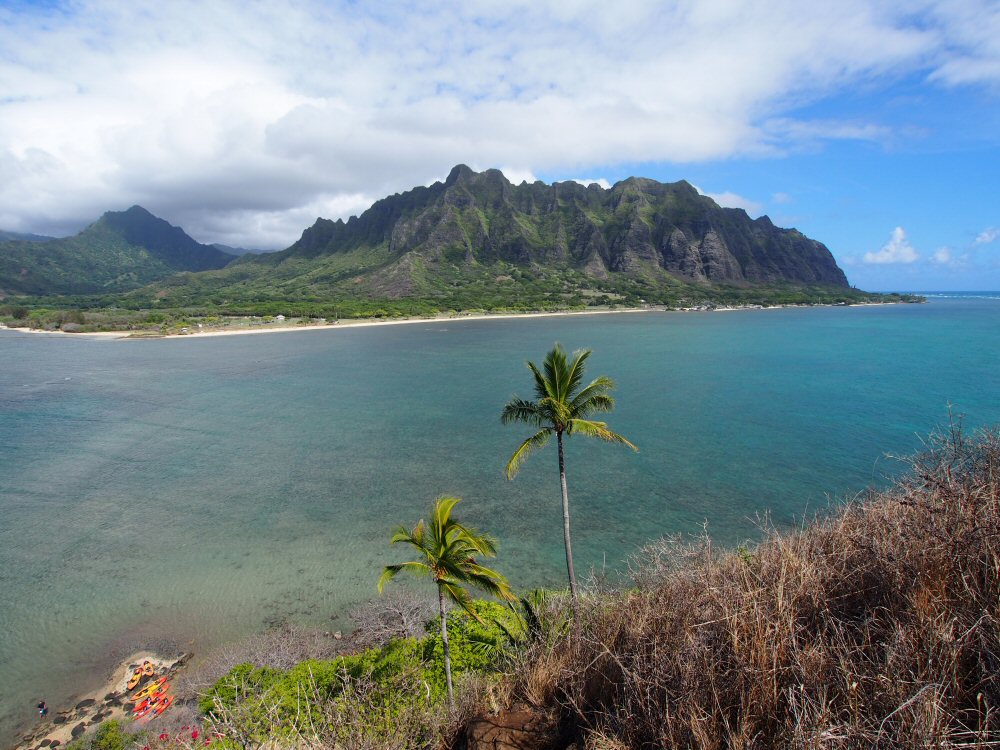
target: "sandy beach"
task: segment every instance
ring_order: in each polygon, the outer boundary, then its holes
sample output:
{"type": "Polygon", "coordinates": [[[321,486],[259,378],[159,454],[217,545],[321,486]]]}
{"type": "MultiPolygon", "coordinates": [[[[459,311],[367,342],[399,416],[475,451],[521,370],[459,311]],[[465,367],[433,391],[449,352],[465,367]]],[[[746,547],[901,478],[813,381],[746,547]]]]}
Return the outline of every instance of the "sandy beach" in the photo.
{"type": "MultiPolygon", "coordinates": [[[[118,331],[82,332],[47,331],[25,328],[10,328],[6,330],[37,334],[78,338],[132,340],[147,339],[182,339],[311,331],[324,331],[360,327],[393,326],[424,323],[444,323],[483,320],[518,319],[565,316],[579,316],[660,311],[664,309],[651,307],[614,310],[594,310],[551,312],[482,314],[427,317],[413,317],[385,320],[361,319],[346,319],[331,323],[300,325],[277,325],[263,324],[250,327],[232,327],[192,329],[187,333],[174,333],[164,334],[146,331],[118,331]]],[[[1,324],[0,328],[7,328],[1,324]]]]}
{"type": "Polygon", "coordinates": [[[43,719],[39,719],[34,727],[20,732],[13,750],[31,750],[64,746],[74,739],[94,729],[103,721],[128,718],[132,704],[130,695],[140,691],[153,680],[163,677],[168,677],[167,686],[178,672],[187,664],[190,654],[174,658],[167,658],[149,651],[141,651],[133,654],[121,663],[104,683],[95,690],[81,696],[73,706],[64,708],[50,706],[48,715],[43,719]],[[128,691],[128,682],[135,669],[142,666],[146,661],[152,665],[153,676],[145,677],[132,691],[128,691]]]}
{"type": "MultiPolygon", "coordinates": [[[[844,305],[784,305],[732,307],[726,306],[707,309],[697,308],[686,308],[676,309],[654,306],[608,310],[588,310],[551,312],[443,315],[432,317],[410,317],[386,320],[376,319],[345,319],[330,323],[294,325],[281,325],[261,324],[250,326],[233,326],[214,328],[194,328],[185,333],[162,333],[150,331],[123,331],[79,332],[47,331],[25,328],[9,328],[8,330],[34,334],[92,339],[141,340],[155,339],[159,340],[314,331],[325,331],[349,328],[491,320],[600,315],[631,313],[662,312],[731,312],[761,310],[773,310],[800,307],[828,307],[832,306],[857,307],[900,303],[861,302],[844,305]]],[[[6,325],[0,324],[0,329],[6,329],[6,325]]]]}

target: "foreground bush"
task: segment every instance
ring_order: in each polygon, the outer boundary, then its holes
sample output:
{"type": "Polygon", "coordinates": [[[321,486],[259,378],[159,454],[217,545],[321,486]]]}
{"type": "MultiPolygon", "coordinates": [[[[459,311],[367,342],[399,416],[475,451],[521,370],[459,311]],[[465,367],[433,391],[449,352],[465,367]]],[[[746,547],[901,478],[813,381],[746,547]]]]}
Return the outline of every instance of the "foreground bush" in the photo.
{"type": "Polygon", "coordinates": [[[638,588],[582,605],[574,631],[554,647],[531,648],[518,671],[517,693],[543,712],[553,713],[564,743],[575,740],[588,747],[681,748],[898,748],[1000,746],[1000,437],[988,431],[970,440],[954,429],[934,439],[928,451],[912,461],[911,471],[889,490],[878,492],[795,534],[772,532],[753,550],[718,556],[707,543],[685,546],[669,541],[647,548],[636,570],[638,588]]]}
{"type": "Polygon", "coordinates": [[[309,659],[287,669],[245,663],[234,667],[200,698],[199,707],[208,719],[211,736],[223,736],[226,742],[247,748],[271,744],[279,746],[404,748],[409,747],[435,747],[452,734],[477,699],[480,676],[500,676],[496,667],[506,659],[504,648],[522,625],[507,607],[479,600],[470,606],[480,620],[459,609],[449,614],[452,667],[461,688],[459,706],[452,712],[448,707],[442,641],[435,621],[428,623],[429,636],[391,640],[386,645],[331,659],[309,659]]]}

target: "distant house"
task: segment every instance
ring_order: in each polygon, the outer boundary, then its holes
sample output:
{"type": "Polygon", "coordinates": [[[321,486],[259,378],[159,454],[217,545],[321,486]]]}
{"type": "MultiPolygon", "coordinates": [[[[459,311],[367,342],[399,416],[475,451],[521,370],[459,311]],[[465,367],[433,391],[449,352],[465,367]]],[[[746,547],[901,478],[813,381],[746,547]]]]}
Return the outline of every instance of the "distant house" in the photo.
{"type": "Polygon", "coordinates": [[[276,321],[280,322],[285,320],[286,319],[284,315],[280,314],[275,317],[276,321]]]}

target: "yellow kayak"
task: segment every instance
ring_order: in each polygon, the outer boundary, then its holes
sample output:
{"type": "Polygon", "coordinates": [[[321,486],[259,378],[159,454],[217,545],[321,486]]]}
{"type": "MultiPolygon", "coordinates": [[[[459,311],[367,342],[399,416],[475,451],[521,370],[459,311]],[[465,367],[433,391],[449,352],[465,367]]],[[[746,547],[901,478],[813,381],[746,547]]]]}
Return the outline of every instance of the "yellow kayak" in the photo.
{"type": "Polygon", "coordinates": [[[127,685],[127,690],[131,690],[138,684],[142,677],[142,669],[140,668],[134,671],[132,675],[129,679],[127,685]]]}
{"type": "Polygon", "coordinates": [[[147,697],[160,690],[162,685],[166,683],[168,678],[165,676],[157,680],[155,680],[133,695],[131,700],[134,702],[140,702],[143,698],[147,697]]]}

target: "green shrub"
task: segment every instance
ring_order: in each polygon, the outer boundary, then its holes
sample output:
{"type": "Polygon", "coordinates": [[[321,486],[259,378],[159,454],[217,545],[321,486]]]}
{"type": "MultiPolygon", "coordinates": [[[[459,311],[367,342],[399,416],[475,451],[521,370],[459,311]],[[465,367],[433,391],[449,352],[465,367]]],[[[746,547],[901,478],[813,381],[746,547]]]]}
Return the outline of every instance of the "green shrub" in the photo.
{"type": "MultiPolygon", "coordinates": [[[[382,647],[325,660],[306,660],[286,671],[240,664],[219,680],[199,702],[199,708],[212,720],[231,724],[236,716],[244,731],[257,736],[273,736],[276,731],[300,731],[304,727],[332,726],[351,716],[355,726],[382,735],[404,718],[409,721],[445,704],[447,694],[439,622],[435,620],[427,624],[427,637],[394,640],[382,647]]],[[[459,609],[448,614],[453,675],[493,673],[512,644],[511,635],[521,632],[521,620],[508,608],[493,602],[477,601],[471,605],[478,619],[459,609]]]]}
{"type": "Polygon", "coordinates": [[[91,743],[91,750],[124,750],[133,738],[126,735],[123,730],[122,724],[116,720],[110,720],[101,723],[98,727],[94,737],[91,743]]]}

